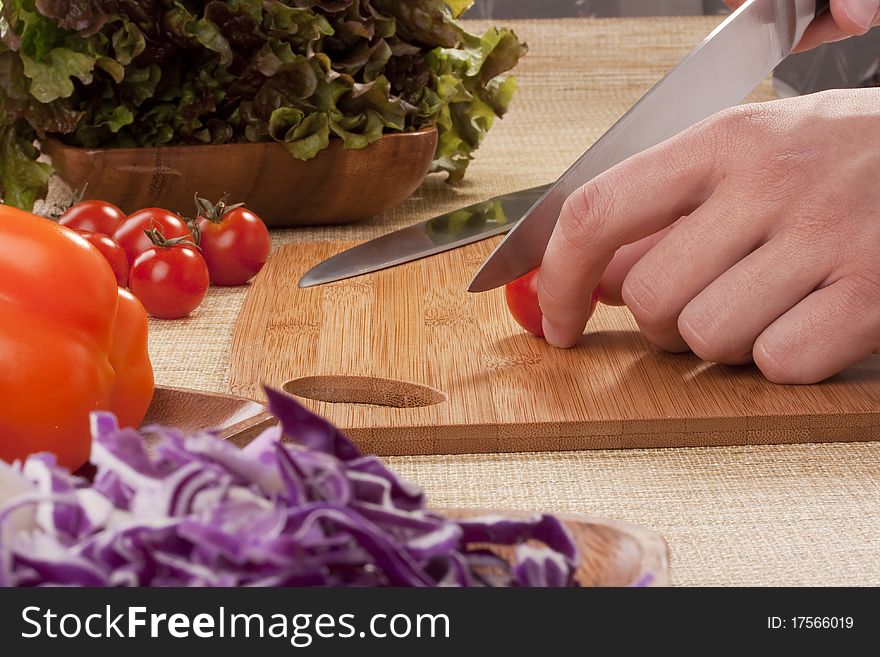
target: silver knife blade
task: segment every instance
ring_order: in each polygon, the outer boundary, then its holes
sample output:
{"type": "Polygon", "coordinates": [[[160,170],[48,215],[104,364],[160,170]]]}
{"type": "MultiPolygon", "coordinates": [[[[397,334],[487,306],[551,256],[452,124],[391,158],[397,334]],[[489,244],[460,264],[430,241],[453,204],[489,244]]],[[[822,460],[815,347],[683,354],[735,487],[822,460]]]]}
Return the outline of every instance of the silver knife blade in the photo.
{"type": "Polygon", "coordinates": [[[328,258],[311,269],[299,280],[298,287],[304,288],[357,276],[415,260],[449,250],[509,231],[532,205],[548,189],[549,184],[503,195],[450,212],[366,242],[328,258]]]}
{"type": "Polygon", "coordinates": [[[739,103],[787,56],[815,15],[817,4],[815,0],[750,0],[733,13],[678,65],[669,72],[651,89],[570,167],[535,204],[492,253],[475,276],[468,289],[472,292],[486,291],[508,283],[539,266],[565,199],[579,187],[601,173],[635,154],[660,143],[712,114],[739,103]]]}

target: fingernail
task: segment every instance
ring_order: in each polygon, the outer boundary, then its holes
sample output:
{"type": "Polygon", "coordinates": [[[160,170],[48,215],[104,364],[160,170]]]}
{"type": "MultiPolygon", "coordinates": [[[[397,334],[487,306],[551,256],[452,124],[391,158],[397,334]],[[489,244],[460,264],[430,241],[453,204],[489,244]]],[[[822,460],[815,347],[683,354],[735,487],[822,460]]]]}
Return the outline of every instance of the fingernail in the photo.
{"type": "Polygon", "coordinates": [[[875,17],[880,9],[880,0],[850,0],[850,2],[844,4],[844,10],[850,19],[865,31],[872,26],[875,17]]]}
{"type": "Polygon", "coordinates": [[[564,348],[565,346],[560,338],[559,332],[554,325],[550,323],[546,317],[542,317],[542,328],[544,335],[545,341],[552,346],[556,348],[564,348]]]}

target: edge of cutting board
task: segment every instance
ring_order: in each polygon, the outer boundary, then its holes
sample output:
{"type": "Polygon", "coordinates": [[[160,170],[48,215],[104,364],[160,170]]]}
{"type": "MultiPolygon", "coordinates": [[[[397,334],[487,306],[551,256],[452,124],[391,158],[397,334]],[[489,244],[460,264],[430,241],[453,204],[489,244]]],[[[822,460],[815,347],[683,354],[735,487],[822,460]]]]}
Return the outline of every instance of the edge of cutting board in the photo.
{"type": "MultiPolygon", "coordinates": [[[[839,433],[833,433],[835,425],[829,427],[795,428],[788,426],[784,418],[770,416],[753,418],[763,424],[761,428],[740,428],[679,431],[674,429],[639,432],[623,431],[614,433],[592,432],[584,422],[562,427],[562,436],[557,425],[553,431],[543,431],[540,425],[521,424],[513,434],[508,426],[483,425],[484,433],[463,437],[463,428],[453,425],[429,428],[402,425],[377,429],[339,426],[341,430],[367,452],[390,456],[413,456],[429,454],[464,454],[518,452],[573,451],[588,449],[638,449],[816,443],[821,442],[864,442],[877,440],[880,435],[880,414],[870,414],[866,426],[841,428],[839,433]]],[[[720,426],[731,418],[707,418],[720,426]]],[[[681,427],[682,420],[668,420],[670,427],[681,427]]]]}

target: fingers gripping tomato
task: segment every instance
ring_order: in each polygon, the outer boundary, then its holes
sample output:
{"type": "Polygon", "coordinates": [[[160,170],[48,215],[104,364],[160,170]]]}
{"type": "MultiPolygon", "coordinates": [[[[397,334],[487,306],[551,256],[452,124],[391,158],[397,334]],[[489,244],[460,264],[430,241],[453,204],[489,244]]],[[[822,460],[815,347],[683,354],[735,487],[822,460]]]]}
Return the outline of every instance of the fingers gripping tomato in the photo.
{"type": "Polygon", "coordinates": [[[88,460],[90,447],[89,412],[104,408],[115,412],[123,425],[140,425],[153,393],[153,376],[147,349],[147,318],[137,299],[118,288],[112,272],[99,252],[77,233],[50,221],[7,206],[0,206],[0,395],[0,460],[11,461],[39,451],[54,452],[60,465],[76,470],[88,460]]]}
{"type": "Polygon", "coordinates": [[[512,316],[517,323],[527,331],[539,337],[544,337],[542,325],[543,316],[538,302],[537,277],[539,269],[535,270],[505,285],[505,299],[512,316]]]}
{"type": "MultiPolygon", "coordinates": [[[[543,324],[543,316],[538,299],[537,280],[540,268],[538,268],[505,285],[505,297],[508,308],[514,320],[527,331],[539,337],[544,337],[543,324]]],[[[588,318],[594,313],[599,297],[599,288],[593,290],[590,302],[588,318]]]]}

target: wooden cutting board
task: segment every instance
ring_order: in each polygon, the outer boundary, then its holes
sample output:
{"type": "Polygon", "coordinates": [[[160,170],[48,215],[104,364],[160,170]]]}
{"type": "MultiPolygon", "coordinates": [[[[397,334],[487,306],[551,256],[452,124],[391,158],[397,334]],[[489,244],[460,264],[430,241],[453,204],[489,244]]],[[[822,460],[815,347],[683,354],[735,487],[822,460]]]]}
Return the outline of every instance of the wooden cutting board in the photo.
{"type": "Polygon", "coordinates": [[[732,368],[704,363],[690,355],[666,355],[644,341],[627,309],[600,306],[582,342],[572,350],[556,350],[522,331],[508,316],[501,289],[480,295],[465,292],[467,282],[498,240],[490,240],[381,272],[306,290],[296,287],[302,272],[352,243],[303,243],[278,249],[253,283],[235,328],[231,357],[231,392],[261,400],[263,382],[302,396],[306,403],[345,431],[367,451],[389,455],[872,440],[880,437],[880,357],[875,356],[817,386],[781,386],[768,383],[753,366],[732,368]]]}

